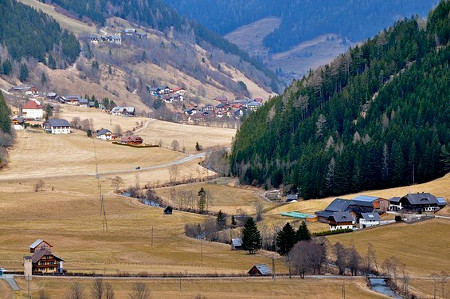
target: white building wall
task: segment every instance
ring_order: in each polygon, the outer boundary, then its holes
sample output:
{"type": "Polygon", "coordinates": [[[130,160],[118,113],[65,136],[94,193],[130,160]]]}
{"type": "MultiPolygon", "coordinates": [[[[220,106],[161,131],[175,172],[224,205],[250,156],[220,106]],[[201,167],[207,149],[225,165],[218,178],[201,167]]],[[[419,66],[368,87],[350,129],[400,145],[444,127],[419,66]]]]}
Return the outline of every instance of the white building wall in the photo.
{"type": "Polygon", "coordinates": [[[366,220],[362,218],[360,220],[360,228],[366,227],[370,227],[380,225],[380,221],[370,220],[366,220]]]}
{"type": "Polygon", "coordinates": [[[69,134],[70,132],[70,127],[51,127],[51,133],[54,134],[69,134]]]}
{"type": "Polygon", "coordinates": [[[35,119],[38,118],[43,118],[43,109],[22,109],[22,113],[25,118],[35,119]]]}

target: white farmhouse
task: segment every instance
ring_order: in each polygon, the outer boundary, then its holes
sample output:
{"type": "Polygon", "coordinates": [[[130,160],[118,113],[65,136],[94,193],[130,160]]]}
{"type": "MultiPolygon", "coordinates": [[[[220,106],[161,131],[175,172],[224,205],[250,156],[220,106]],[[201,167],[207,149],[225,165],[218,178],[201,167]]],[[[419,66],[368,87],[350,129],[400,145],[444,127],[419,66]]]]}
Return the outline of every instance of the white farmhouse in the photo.
{"type": "Polygon", "coordinates": [[[44,123],[44,128],[46,132],[54,134],[67,134],[71,133],[70,126],[69,122],[67,120],[63,119],[49,119],[48,121],[44,123]]]}
{"type": "Polygon", "coordinates": [[[360,228],[364,228],[369,227],[380,225],[380,221],[381,219],[379,214],[377,213],[361,213],[361,217],[362,216],[359,221],[360,225],[360,228]]]}
{"type": "Polygon", "coordinates": [[[112,135],[113,135],[111,131],[107,129],[102,129],[96,132],[96,134],[98,139],[105,140],[112,140],[112,135]]]}
{"type": "Polygon", "coordinates": [[[29,100],[22,108],[22,114],[23,118],[29,120],[42,119],[43,117],[43,109],[41,105],[37,102],[33,100],[29,100]]]}

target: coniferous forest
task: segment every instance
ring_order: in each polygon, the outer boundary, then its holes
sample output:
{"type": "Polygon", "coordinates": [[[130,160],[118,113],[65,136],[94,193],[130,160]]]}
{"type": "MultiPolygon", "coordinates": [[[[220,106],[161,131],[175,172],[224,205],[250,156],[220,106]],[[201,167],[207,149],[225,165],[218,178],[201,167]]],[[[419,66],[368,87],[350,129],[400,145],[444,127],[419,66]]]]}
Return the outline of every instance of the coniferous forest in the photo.
{"type": "MultiPolygon", "coordinates": [[[[32,57],[47,64],[56,59],[62,62],[61,64],[72,63],[76,60],[80,51],[80,44],[73,34],[61,29],[59,25],[55,20],[44,13],[36,10],[15,0],[0,0],[0,39],[0,43],[8,49],[8,53],[14,60],[19,61],[23,58],[27,58],[32,57]],[[52,55],[51,59],[48,58],[52,55]]],[[[51,65],[54,69],[57,65],[51,65]]]]}
{"type": "Polygon", "coordinates": [[[449,46],[450,30],[450,1],[443,1],[429,15],[428,20],[414,19],[400,21],[363,44],[352,49],[337,58],[330,64],[314,71],[301,80],[293,82],[283,94],[272,99],[244,121],[233,144],[231,159],[231,171],[240,177],[241,183],[259,185],[267,188],[283,186],[288,191],[298,191],[306,199],[373,189],[391,187],[428,181],[443,175],[450,170],[450,50],[449,46]]]}
{"type": "Polygon", "coordinates": [[[353,42],[358,42],[375,35],[380,29],[392,24],[393,20],[418,14],[424,17],[432,6],[437,4],[439,0],[393,0],[389,1],[379,0],[321,0],[319,6],[316,0],[288,0],[278,1],[256,0],[167,0],[165,1],[181,14],[198,21],[210,29],[222,35],[229,33],[241,26],[254,22],[267,17],[278,17],[281,21],[281,25],[264,38],[264,44],[272,53],[283,52],[300,43],[324,34],[335,33],[353,42]]]}

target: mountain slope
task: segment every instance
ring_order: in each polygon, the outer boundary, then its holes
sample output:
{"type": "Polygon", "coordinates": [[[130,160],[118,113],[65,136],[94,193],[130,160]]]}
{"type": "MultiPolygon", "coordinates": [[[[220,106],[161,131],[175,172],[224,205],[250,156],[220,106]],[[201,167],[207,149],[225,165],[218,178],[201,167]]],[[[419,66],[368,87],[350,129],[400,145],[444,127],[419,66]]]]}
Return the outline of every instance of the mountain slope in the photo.
{"type": "Polygon", "coordinates": [[[450,127],[450,109],[449,105],[450,75],[449,22],[450,1],[443,1],[430,15],[427,25],[416,19],[398,22],[394,27],[384,31],[374,38],[342,55],[328,65],[315,71],[303,80],[294,82],[281,96],[275,98],[249,117],[242,125],[234,143],[231,159],[232,170],[244,183],[278,187],[283,184],[287,190],[299,190],[303,197],[307,198],[354,192],[365,189],[381,188],[425,181],[438,177],[449,171],[450,127]]]}
{"type": "Polygon", "coordinates": [[[176,11],[169,7],[160,0],[132,0],[128,1],[110,0],[82,0],[78,1],[68,0],[54,0],[52,3],[61,7],[80,19],[89,19],[100,24],[104,25],[107,19],[111,17],[118,17],[140,25],[152,28],[167,33],[173,30],[184,35],[188,35],[192,38],[200,45],[206,43],[227,53],[238,56],[241,60],[250,64],[265,75],[266,79],[266,85],[276,92],[282,87],[282,84],[277,78],[275,74],[267,69],[263,64],[253,59],[245,52],[219,35],[213,32],[201,25],[178,15],[176,11]]]}
{"type": "Polygon", "coordinates": [[[80,45],[73,34],[61,29],[58,23],[43,12],[39,12],[14,0],[0,0],[0,39],[0,43],[7,48],[9,54],[14,60],[19,61],[23,58],[34,58],[41,62],[48,63],[48,59],[51,54],[55,60],[54,67],[58,66],[63,67],[68,64],[73,63],[78,56],[80,51],[80,45]]]}
{"type": "Polygon", "coordinates": [[[396,0],[392,1],[374,0],[357,1],[353,0],[336,1],[332,0],[321,0],[319,6],[315,0],[296,0],[278,1],[256,0],[213,0],[209,1],[197,0],[165,0],[181,14],[197,20],[204,25],[224,36],[240,27],[268,17],[277,17],[281,19],[281,24],[263,40],[272,53],[283,52],[300,43],[324,34],[335,33],[354,42],[358,42],[374,35],[381,29],[392,24],[393,20],[418,14],[422,16],[426,15],[432,6],[437,4],[438,0],[396,0]]]}

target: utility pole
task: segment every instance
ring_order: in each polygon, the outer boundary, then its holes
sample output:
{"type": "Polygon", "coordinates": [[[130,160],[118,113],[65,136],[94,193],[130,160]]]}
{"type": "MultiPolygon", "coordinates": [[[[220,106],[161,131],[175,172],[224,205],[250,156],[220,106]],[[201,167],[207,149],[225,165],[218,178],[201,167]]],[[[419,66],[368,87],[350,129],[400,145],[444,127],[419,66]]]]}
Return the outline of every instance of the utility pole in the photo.
{"type": "Polygon", "coordinates": [[[179,287],[181,293],[182,291],[182,282],[181,273],[180,271],[179,282],[179,287]]]}
{"type": "Polygon", "coordinates": [[[154,231],[153,227],[152,225],[151,232],[151,246],[153,249],[153,241],[154,239],[153,237],[154,233],[153,235],[154,231]]]}
{"type": "Polygon", "coordinates": [[[202,250],[203,237],[201,240],[201,263],[203,263],[203,248],[202,250]]]}
{"type": "Polygon", "coordinates": [[[276,280],[275,265],[275,261],[273,256],[272,258],[272,268],[273,276],[273,280],[276,280]]]}
{"type": "Polygon", "coordinates": [[[346,294],[345,293],[345,280],[343,280],[342,289],[342,299],[345,299],[346,294]]]}

